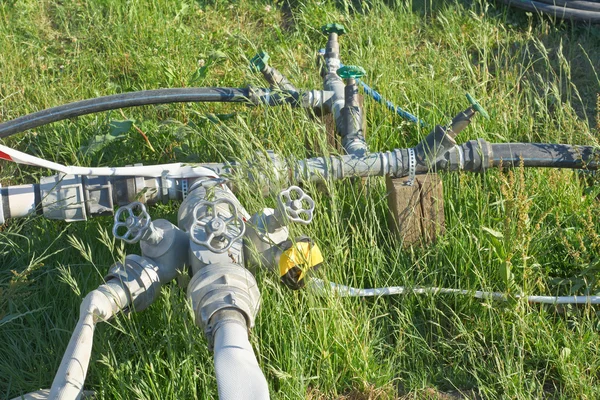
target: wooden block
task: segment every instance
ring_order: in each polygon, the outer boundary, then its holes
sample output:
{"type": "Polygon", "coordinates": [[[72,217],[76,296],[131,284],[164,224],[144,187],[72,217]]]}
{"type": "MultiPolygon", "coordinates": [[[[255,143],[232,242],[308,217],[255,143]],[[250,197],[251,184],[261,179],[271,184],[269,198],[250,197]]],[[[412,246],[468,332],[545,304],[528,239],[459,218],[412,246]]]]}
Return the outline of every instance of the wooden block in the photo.
{"type": "Polygon", "coordinates": [[[443,203],[443,188],[441,178],[436,174],[429,174],[416,176],[416,183],[418,183],[420,190],[422,213],[422,219],[421,224],[423,240],[427,243],[434,242],[440,236],[444,234],[445,230],[445,221],[443,203]]]}
{"type": "Polygon", "coordinates": [[[445,221],[443,205],[443,189],[442,182],[437,174],[418,175],[412,186],[406,186],[409,177],[394,179],[386,177],[386,185],[388,193],[389,217],[389,229],[400,237],[404,246],[433,242],[445,232],[445,221]]]}
{"type": "Polygon", "coordinates": [[[386,184],[388,195],[388,203],[390,211],[389,216],[389,224],[390,230],[400,237],[404,246],[408,246],[420,241],[421,235],[421,228],[422,210],[420,202],[420,190],[418,185],[407,186],[408,177],[393,179],[387,176],[386,184]]]}

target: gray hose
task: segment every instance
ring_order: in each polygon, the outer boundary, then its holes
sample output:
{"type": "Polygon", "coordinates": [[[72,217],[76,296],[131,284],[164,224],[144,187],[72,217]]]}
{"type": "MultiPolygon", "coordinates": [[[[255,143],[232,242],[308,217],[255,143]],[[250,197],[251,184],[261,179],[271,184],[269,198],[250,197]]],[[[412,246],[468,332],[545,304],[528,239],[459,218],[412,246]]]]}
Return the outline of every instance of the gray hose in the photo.
{"type": "Polygon", "coordinates": [[[219,396],[219,400],[234,400],[247,399],[258,400],[269,399],[269,394],[267,382],[260,368],[248,338],[247,328],[236,322],[229,321],[220,325],[214,335],[214,362],[219,396]]]}

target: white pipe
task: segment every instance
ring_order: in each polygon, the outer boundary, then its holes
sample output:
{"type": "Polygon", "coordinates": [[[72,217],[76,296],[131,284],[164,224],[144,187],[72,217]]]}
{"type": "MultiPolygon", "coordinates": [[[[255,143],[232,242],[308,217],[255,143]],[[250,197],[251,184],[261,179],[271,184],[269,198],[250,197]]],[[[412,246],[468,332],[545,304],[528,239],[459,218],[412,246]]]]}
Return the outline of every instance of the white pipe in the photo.
{"type": "MultiPolygon", "coordinates": [[[[342,297],[370,297],[411,293],[414,294],[436,294],[440,293],[445,294],[454,294],[471,295],[476,298],[485,299],[491,299],[503,301],[507,301],[507,296],[499,292],[473,291],[459,289],[434,287],[416,288],[407,288],[400,286],[379,288],[361,289],[330,282],[328,289],[326,283],[320,279],[311,279],[311,286],[318,294],[325,295],[329,293],[334,293],[342,297]]],[[[600,296],[525,296],[516,294],[514,297],[518,299],[524,298],[530,303],[559,304],[600,304],[600,296]]]]}
{"type": "Polygon", "coordinates": [[[16,150],[0,144],[0,158],[17,163],[37,166],[54,170],[66,174],[92,176],[126,176],[149,177],[181,178],[202,177],[217,177],[214,171],[204,167],[196,166],[192,164],[176,163],[156,165],[132,167],[98,167],[94,168],[74,166],[67,166],[33,156],[16,150]]]}
{"type": "Polygon", "coordinates": [[[217,328],[214,337],[214,362],[219,396],[219,400],[234,400],[247,399],[258,400],[269,399],[269,394],[267,382],[259,366],[255,355],[248,338],[247,328],[236,322],[225,322],[217,328]]]}
{"type": "Polygon", "coordinates": [[[79,399],[82,393],[90,359],[96,322],[106,320],[112,317],[117,310],[119,306],[115,300],[108,297],[106,292],[96,289],[88,294],[84,299],[80,308],[80,319],[72,335],[52,385],[48,398],[63,400],[79,399]]]}

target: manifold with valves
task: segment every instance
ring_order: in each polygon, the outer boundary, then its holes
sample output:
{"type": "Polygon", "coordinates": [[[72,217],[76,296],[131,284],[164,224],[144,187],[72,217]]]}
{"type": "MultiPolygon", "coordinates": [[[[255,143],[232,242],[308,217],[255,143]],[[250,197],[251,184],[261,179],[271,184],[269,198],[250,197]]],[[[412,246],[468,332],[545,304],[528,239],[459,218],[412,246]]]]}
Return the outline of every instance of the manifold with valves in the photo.
{"type": "Polygon", "coordinates": [[[277,209],[265,208],[251,216],[228,187],[225,180],[213,176],[196,179],[178,211],[177,226],[165,219],[152,220],[144,204],[133,202],[118,209],[114,217],[113,233],[116,238],[131,244],[140,242],[141,255],[131,254],[111,267],[103,285],[88,294],[81,305],[80,319],[74,331],[50,390],[34,392],[22,397],[29,399],[78,399],[85,395],[83,389],[89,363],[95,326],[98,321],[105,321],[119,312],[142,311],[154,302],[159,295],[161,286],[175,280],[187,286],[186,293],[193,310],[195,321],[205,334],[209,347],[213,352],[219,399],[224,400],[245,398],[269,399],[268,385],[248,339],[260,307],[261,295],[252,271],[263,265],[277,271],[282,282],[294,290],[304,286],[306,273],[322,263],[323,258],[317,245],[305,235],[290,241],[288,224],[293,223],[307,225],[312,221],[316,203],[300,187],[294,186],[279,192],[277,209]]]}

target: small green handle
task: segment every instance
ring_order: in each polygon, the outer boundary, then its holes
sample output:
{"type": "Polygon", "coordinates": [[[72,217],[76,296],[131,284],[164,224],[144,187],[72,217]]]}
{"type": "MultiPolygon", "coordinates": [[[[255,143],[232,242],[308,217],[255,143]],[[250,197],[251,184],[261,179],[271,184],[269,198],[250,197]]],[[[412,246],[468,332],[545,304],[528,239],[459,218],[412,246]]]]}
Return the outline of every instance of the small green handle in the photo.
{"type": "Polygon", "coordinates": [[[265,69],[267,67],[268,63],[269,57],[268,53],[263,51],[254,56],[250,61],[250,68],[255,71],[261,71],[265,69]]]}
{"type": "Polygon", "coordinates": [[[489,115],[485,109],[480,105],[478,101],[473,98],[469,93],[466,93],[466,97],[472,106],[473,109],[481,114],[484,118],[489,120],[490,119],[489,115]]]}
{"type": "Polygon", "coordinates": [[[358,66],[346,65],[337,70],[337,74],[343,79],[347,79],[354,78],[354,79],[359,78],[367,74],[365,71],[362,67],[358,66]]]}
{"type": "Polygon", "coordinates": [[[339,35],[342,35],[346,33],[346,30],[344,26],[340,24],[336,23],[331,23],[324,25],[321,27],[321,31],[325,34],[335,33],[339,35]]]}

